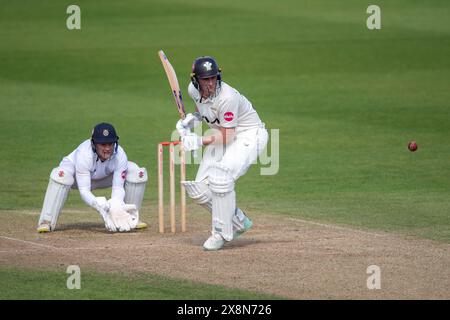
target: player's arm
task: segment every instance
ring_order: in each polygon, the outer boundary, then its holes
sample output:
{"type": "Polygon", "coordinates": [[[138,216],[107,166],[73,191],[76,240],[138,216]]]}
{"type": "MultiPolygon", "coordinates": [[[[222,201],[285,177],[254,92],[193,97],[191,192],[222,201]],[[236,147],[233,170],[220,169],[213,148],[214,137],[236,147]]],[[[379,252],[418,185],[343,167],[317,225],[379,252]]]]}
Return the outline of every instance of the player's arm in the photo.
{"type": "Polygon", "coordinates": [[[119,151],[115,159],[116,163],[116,168],[113,174],[112,186],[111,199],[116,199],[122,203],[124,201],[125,195],[124,185],[125,181],[128,164],[127,156],[122,150],[119,145],[119,151]]]}
{"type": "Polygon", "coordinates": [[[227,128],[221,127],[219,131],[216,133],[212,135],[208,136],[202,138],[203,145],[208,145],[215,142],[226,144],[230,143],[234,139],[235,135],[235,128],[227,128]]]}
{"type": "Polygon", "coordinates": [[[211,136],[207,137],[203,137],[203,145],[207,145],[214,142],[228,144],[234,140],[238,123],[237,117],[239,108],[238,109],[239,101],[237,95],[233,95],[227,99],[220,102],[219,109],[218,119],[220,124],[220,130],[216,133],[211,136]]]}
{"type": "Polygon", "coordinates": [[[87,166],[87,162],[83,159],[77,159],[75,167],[76,171],[75,175],[77,184],[82,200],[88,205],[95,208],[96,203],[96,199],[95,195],[91,191],[91,177],[90,172],[87,166]]]}
{"type": "Polygon", "coordinates": [[[75,175],[77,184],[82,200],[88,205],[100,212],[105,205],[105,201],[103,201],[104,197],[96,197],[91,191],[91,164],[92,159],[84,154],[78,153],[75,160],[75,169],[76,171],[75,175]]]}
{"type": "MultiPolygon", "coordinates": [[[[202,123],[202,117],[198,110],[197,104],[196,106],[196,112],[186,114],[184,118],[177,121],[176,128],[181,137],[182,137],[191,133],[190,131],[202,123]]],[[[194,87],[191,82],[188,87],[188,94],[195,103],[195,105],[200,98],[198,90],[194,87]]]]}

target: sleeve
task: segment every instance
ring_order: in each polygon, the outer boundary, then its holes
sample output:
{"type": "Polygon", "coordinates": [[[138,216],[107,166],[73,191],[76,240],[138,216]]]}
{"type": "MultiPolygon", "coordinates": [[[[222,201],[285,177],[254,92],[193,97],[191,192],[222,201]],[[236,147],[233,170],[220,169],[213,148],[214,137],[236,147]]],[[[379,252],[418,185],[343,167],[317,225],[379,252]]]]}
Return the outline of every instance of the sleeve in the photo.
{"type": "Polygon", "coordinates": [[[232,128],[237,127],[238,123],[239,102],[239,98],[237,95],[233,95],[220,102],[219,106],[219,110],[218,114],[221,127],[226,128],[232,128]]]}
{"type": "Polygon", "coordinates": [[[127,157],[125,153],[121,147],[119,147],[119,151],[116,158],[116,166],[113,175],[111,199],[115,199],[119,200],[123,202],[125,197],[125,191],[124,187],[127,170],[128,161],[127,157]]]}
{"type": "Polygon", "coordinates": [[[88,205],[95,208],[94,205],[96,200],[94,195],[91,191],[91,179],[90,168],[92,159],[90,159],[82,154],[77,152],[75,159],[75,168],[76,172],[75,174],[78,187],[82,200],[88,205]]]}
{"type": "Polygon", "coordinates": [[[188,86],[188,94],[191,98],[193,100],[196,102],[198,102],[200,98],[200,94],[198,90],[196,89],[192,83],[191,81],[188,86]]]}
{"type": "Polygon", "coordinates": [[[199,110],[198,104],[200,100],[200,94],[198,90],[196,89],[192,83],[191,81],[188,86],[188,94],[194,102],[195,104],[196,111],[198,112],[199,110]]]}

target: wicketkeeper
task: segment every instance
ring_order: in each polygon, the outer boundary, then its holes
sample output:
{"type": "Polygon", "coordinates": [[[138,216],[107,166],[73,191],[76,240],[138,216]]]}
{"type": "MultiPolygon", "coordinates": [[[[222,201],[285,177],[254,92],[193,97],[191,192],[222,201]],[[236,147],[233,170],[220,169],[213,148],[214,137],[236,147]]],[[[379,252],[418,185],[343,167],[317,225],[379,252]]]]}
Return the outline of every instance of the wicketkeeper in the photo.
{"type": "Polygon", "coordinates": [[[206,146],[200,166],[194,181],[185,181],[184,185],[189,196],[197,203],[212,213],[212,234],[203,245],[205,250],[216,250],[221,249],[226,241],[231,241],[252,227],[252,222],[236,204],[235,182],[246,173],[249,168],[266,146],[268,139],[268,133],[251,103],[236,90],[221,80],[221,72],[214,58],[209,56],[204,56],[196,59],[193,64],[190,84],[188,88],[188,93],[195,103],[198,111],[192,114],[187,114],[185,120],[179,120],[176,127],[181,137],[185,150],[191,151],[206,146]],[[216,130],[216,134],[201,137],[190,131],[195,127],[200,124],[203,119],[209,127],[216,130]]]}
{"type": "Polygon", "coordinates": [[[37,229],[38,232],[49,232],[55,230],[58,218],[71,188],[78,189],[83,200],[86,204],[98,211],[104,220],[106,229],[112,232],[125,232],[134,229],[146,228],[147,224],[139,220],[139,210],[143,200],[147,177],[146,169],[138,167],[135,163],[128,161],[126,153],[118,143],[119,138],[113,126],[107,123],[100,123],[94,127],[90,138],[83,142],[71,153],[62,160],[59,167],[52,169],[37,229]],[[112,187],[111,197],[108,201],[105,197],[96,197],[91,190],[112,187]]]}

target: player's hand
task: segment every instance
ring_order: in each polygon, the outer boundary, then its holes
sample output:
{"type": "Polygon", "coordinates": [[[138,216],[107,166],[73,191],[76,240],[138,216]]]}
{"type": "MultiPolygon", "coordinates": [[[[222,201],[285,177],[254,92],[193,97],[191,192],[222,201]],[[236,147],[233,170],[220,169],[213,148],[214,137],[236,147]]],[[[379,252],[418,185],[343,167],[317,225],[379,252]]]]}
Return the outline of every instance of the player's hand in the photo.
{"type": "Polygon", "coordinates": [[[181,119],[177,121],[176,128],[180,136],[182,137],[190,133],[190,129],[189,128],[184,126],[182,121],[181,119]]]}
{"type": "Polygon", "coordinates": [[[198,149],[203,145],[201,137],[194,133],[190,133],[183,136],[182,136],[181,140],[183,144],[184,149],[187,151],[194,151],[198,149]]]}
{"type": "MultiPolygon", "coordinates": [[[[134,219],[128,211],[133,212],[133,210],[137,210],[135,205],[126,205],[123,201],[116,199],[112,198],[108,201],[110,205],[109,214],[110,212],[111,219],[119,232],[127,232],[131,230],[134,219]]],[[[137,225],[137,220],[136,223],[137,225]]]]}
{"type": "Polygon", "coordinates": [[[112,220],[111,216],[110,216],[109,212],[105,212],[105,215],[103,217],[105,224],[106,229],[109,231],[113,232],[117,232],[117,228],[112,220]]]}
{"type": "Polygon", "coordinates": [[[135,204],[124,204],[123,206],[122,204],[122,209],[126,211],[129,215],[129,224],[131,228],[132,229],[136,228],[137,225],[139,221],[139,212],[135,204]]]}
{"type": "Polygon", "coordinates": [[[110,212],[112,221],[114,222],[114,224],[119,232],[127,232],[131,230],[130,219],[130,214],[121,207],[113,207],[110,212]]]}
{"type": "Polygon", "coordinates": [[[201,122],[201,120],[202,120],[200,115],[197,111],[196,113],[188,113],[182,121],[182,124],[184,128],[189,129],[193,129],[198,126],[201,122]]]}
{"type": "Polygon", "coordinates": [[[110,206],[109,203],[105,197],[96,197],[94,206],[97,210],[100,209],[104,210],[105,211],[109,211],[110,206]]]}
{"type": "Polygon", "coordinates": [[[187,151],[194,151],[200,148],[203,144],[202,137],[201,137],[194,133],[190,133],[183,137],[182,138],[183,148],[187,151]]]}
{"type": "Polygon", "coordinates": [[[115,232],[117,231],[117,229],[111,218],[109,211],[109,203],[106,199],[105,197],[96,197],[94,205],[95,209],[99,212],[103,219],[105,224],[105,226],[108,231],[115,232]]]}

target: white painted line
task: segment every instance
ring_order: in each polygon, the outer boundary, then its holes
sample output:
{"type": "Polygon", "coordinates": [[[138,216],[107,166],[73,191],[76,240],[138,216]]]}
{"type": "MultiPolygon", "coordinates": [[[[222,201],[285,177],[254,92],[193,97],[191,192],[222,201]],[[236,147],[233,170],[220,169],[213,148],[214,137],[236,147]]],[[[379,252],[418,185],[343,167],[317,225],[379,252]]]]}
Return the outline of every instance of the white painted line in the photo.
{"type": "Polygon", "coordinates": [[[35,242],[29,241],[13,238],[2,236],[0,236],[0,238],[2,238],[8,240],[20,242],[36,246],[58,250],[59,248],[53,246],[41,244],[35,242]]]}
{"type": "MultiPolygon", "coordinates": [[[[22,214],[26,215],[39,216],[40,214],[40,210],[4,210],[1,212],[6,212],[16,214],[22,214]]],[[[92,212],[94,216],[95,215],[95,211],[84,210],[78,209],[64,209],[65,214],[66,213],[73,214],[80,214],[92,212]]]]}
{"type": "MultiPolygon", "coordinates": [[[[85,250],[89,251],[104,250],[117,250],[130,249],[130,246],[118,246],[110,245],[106,248],[107,247],[56,247],[48,245],[36,243],[37,242],[28,241],[4,236],[0,236],[0,237],[7,240],[19,242],[28,244],[40,247],[56,250],[72,251],[77,250],[85,250]]],[[[155,243],[152,243],[147,245],[143,245],[133,246],[132,249],[145,249],[151,247],[155,247],[155,243]]],[[[14,249],[12,250],[0,250],[0,253],[21,252],[27,252],[31,250],[26,250],[14,249]]],[[[165,243],[164,246],[168,246],[165,243]]]]}
{"type": "Polygon", "coordinates": [[[341,230],[354,232],[375,236],[380,237],[384,237],[387,235],[373,232],[364,231],[356,229],[328,224],[305,220],[301,219],[293,218],[288,218],[288,220],[295,221],[308,224],[321,226],[324,227],[341,230]]]}
{"type": "Polygon", "coordinates": [[[22,250],[14,249],[12,250],[0,250],[0,254],[5,253],[7,254],[12,253],[28,253],[28,252],[32,253],[36,252],[36,250],[28,249],[22,250]]]}

